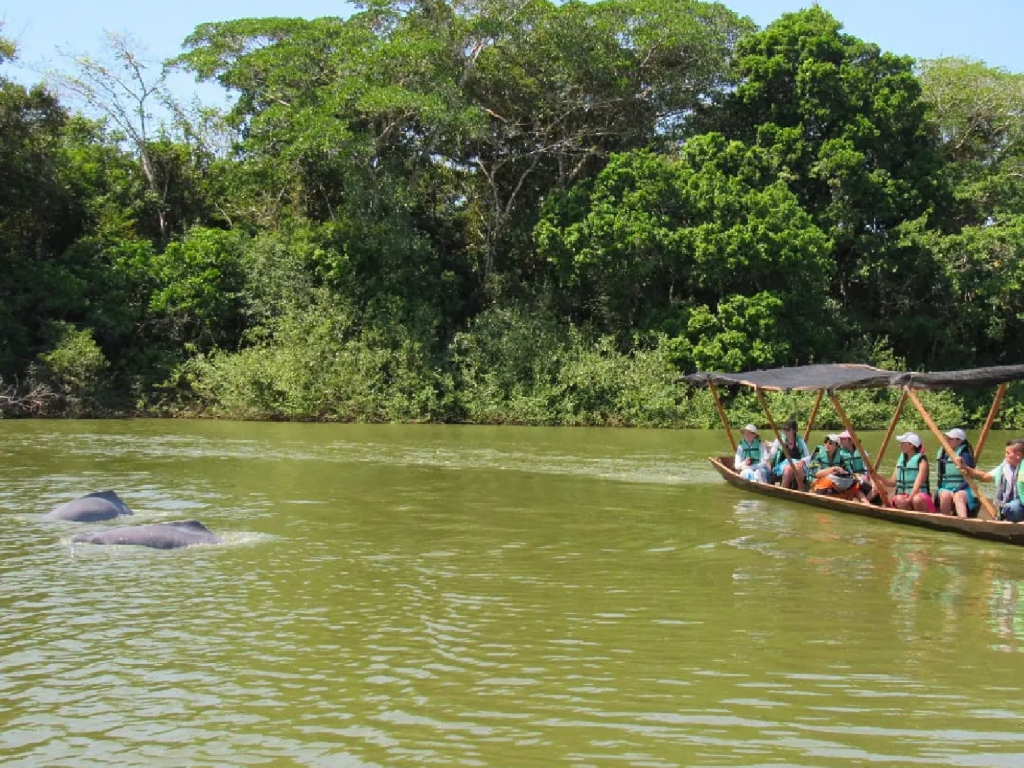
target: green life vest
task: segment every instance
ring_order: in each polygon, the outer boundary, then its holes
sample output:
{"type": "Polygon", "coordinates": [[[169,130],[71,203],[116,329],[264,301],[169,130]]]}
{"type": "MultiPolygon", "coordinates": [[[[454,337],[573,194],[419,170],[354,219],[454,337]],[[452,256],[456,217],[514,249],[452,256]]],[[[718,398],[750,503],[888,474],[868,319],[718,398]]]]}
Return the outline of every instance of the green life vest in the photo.
{"type": "Polygon", "coordinates": [[[845,464],[850,471],[855,474],[862,474],[866,473],[867,469],[866,465],[859,451],[854,448],[849,450],[845,449],[840,449],[843,455],[845,464]]]}
{"type": "MultiPolygon", "coordinates": [[[[937,457],[937,463],[939,480],[938,489],[955,490],[965,482],[964,478],[961,472],[954,462],[949,457],[945,450],[940,448],[937,457]]],[[[955,450],[956,456],[962,456],[969,446],[965,443],[961,443],[955,450]]]]}
{"type": "Polygon", "coordinates": [[[749,443],[745,440],[741,440],[739,446],[742,451],[742,455],[744,459],[751,459],[755,464],[760,462],[761,454],[761,442],[749,443]]]}
{"type": "Polygon", "coordinates": [[[838,448],[830,459],[825,445],[818,445],[811,457],[810,467],[812,474],[825,468],[839,466],[846,468],[843,458],[843,451],[838,448]]]}
{"type": "MultiPolygon", "coordinates": [[[[908,494],[912,491],[918,475],[920,462],[924,457],[922,453],[916,453],[908,459],[905,454],[901,454],[897,464],[896,494],[908,494]]],[[[927,473],[919,489],[920,493],[930,494],[929,479],[927,473]]]]}

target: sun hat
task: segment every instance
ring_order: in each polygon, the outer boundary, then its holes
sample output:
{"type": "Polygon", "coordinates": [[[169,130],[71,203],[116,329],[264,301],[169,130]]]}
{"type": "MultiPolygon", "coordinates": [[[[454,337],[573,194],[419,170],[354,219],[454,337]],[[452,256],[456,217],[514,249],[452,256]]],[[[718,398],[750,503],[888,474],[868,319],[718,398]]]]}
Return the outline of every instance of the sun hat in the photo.
{"type": "Polygon", "coordinates": [[[900,443],[910,443],[919,449],[922,445],[920,437],[915,432],[908,432],[897,437],[896,440],[900,443]]]}
{"type": "Polygon", "coordinates": [[[742,431],[747,432],[751,432],[755,434],[759,434],[758,428],[754,424],[750,423],[743,427],[742,431]]]}
{"type": "Polygon", "coordinates": [[[945,436],[949,438],[953,438],[958,439],[962,441],[967,441],[967,436],[963,429],[958,428],[954,428],[946,432],[945,436]]]}

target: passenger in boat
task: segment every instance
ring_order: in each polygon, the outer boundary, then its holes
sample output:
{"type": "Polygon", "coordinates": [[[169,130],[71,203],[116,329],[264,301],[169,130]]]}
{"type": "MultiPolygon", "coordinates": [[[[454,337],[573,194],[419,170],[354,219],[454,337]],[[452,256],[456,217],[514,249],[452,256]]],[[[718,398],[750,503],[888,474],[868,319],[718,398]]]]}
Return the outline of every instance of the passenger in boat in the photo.
{"type": "Polygon", "coordinates": [[[767,474],[772,482],[781,484],[784,488],[795,488],[802,491],[807,489],[807,476],[808,466],[811,458],[806,442],[797,435],[797,422],[791,419],[784,423],[782,438],[787,449],[784,450],[778,439],[771,442],[761,462],[771,471],[767,474]]]}
{"type": "Polygon", "coordinates": [[[940,447],[936,457],[938,478],[936,496],[936,503],[940,512],[946,515],[955,515],[962,518],[976,517],[979,504],[965,478],[962,467],[969,469],[975,468],[975,460],[965,432],[959,428],[954,428],[944,434],[957,459],[953,460],[944,448],[940,447]]]}
{"type": "Polygon", "coordinates": [[[810,465],[811,491],[817,494],[838,496],[849,499],[855,498],[859,491],[859,484],[850,471],[840,444],[839,434],[829,434],[822,445],[817,446],[811,456],[810,465]]]}
{"type": "Polygon", "coordinates": [[[997,482],[994,502],[1000,519],[1016,523],[1024,522],[1024,503],[1022,499],[1019,471],[1024,455],[1024,439],[1017,438],[1006,442],[1003,460],[998,466],[987,472],[971,467],[963,466],[959,467],[962,473],[976,479],[988,482],[997,482]]]}
{"type": "Polygon", "coordinates": [[[752,482],[767,483],[767,470],[762,464],[762,445],[757,427],[752,423],[746,425],[741,432],[742,439],[737,448],[734,460],[734,468],[742,478],[752,482]]]}
{"type": "Polygon", "coordinates": [[[891,506],[899,509],[923,512],[936,512],[929,488],[929,466],[927,457],[924,452],[921,439],[916,433],[908,432],[896,438],[900,445],[901,454],[892,477],[883,481],[886,485],[894,490],[894,494],[889,500],[891,506]]]}
{"type": "Polygon", "coordinates": [[[852,435],[847,429],[839,434],[840,443],[846,465],[849,469],[859,484],[857,500],[868,503],[880,503],[877,491],[871,481],[867,466],[867,456],[862,456],[853,443],[852,435]]]}

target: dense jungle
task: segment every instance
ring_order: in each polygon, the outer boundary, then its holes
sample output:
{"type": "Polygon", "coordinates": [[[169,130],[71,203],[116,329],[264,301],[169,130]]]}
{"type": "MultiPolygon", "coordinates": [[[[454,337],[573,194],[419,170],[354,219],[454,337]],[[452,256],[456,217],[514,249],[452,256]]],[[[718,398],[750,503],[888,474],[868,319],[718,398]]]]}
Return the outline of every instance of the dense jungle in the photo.
{"type": "MultiPolygon", "coordinates": [[[[0,31],[0,412],[5,417],[179,416],[277,420],[697,427],[718,423],[709,395],[679,383],[683,373],[826,362],[861,362],[913,370],[941,370],[1024,362],[1024,76],[966,59],[915,60],[844,33],[842,22],[817,6],[781,17],[762,30],[721,4],[682,0],[522,1],[370,0],[349,18],[252,18],[197,26],[173,61],[148,62],[135,42],[114,34],[96,57],[82,56],[28,88],[3,73],[18,51],[0,31]],[[224,109],[183,101],[168,86],[169,75],[184,72],[230,97],[224,109]]],[[[983,419],[991,393],[932,393],[928,402],[938,421],[966,424],[983,419]]],[[[862,427],[882,426],[891,412],[892,393],[852,394],[847,410],[862,427]]],[[[1011,388],[997,428],[1024,429],[1024,390],[1011,388]]],[[[756,413],[755,401],[733,392],[729,401],[739,420],[756,413]]],[[[781,394],[774,405],[797,415],[810,405],[781,394]]]]}

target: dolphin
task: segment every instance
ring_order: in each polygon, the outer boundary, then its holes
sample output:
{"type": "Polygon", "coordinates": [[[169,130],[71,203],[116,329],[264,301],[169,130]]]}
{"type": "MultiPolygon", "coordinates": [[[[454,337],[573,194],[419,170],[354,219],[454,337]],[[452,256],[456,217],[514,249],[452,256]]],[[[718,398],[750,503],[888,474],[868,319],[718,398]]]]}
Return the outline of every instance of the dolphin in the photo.
{"type": "Polygon", "coordinates": [[[54,509],[43,516],[43,520],[61,520],[83,522],[91,522],[111,519],[121,516],[134,515],[133,511],[120,499],[114,491],[104,490],[83,495],[54,509]]]}
{"type": "Polygon", "coordinates": [[[75,534],[72,538],[72,543],[88,543],[102,545],[139,545],[162,549],[180,548],[201,544],[223,544],[222,539],[213,533],[201,523],[195,520],[188,521],[170,522],[122,527],[99,532],[75,534]]]}

